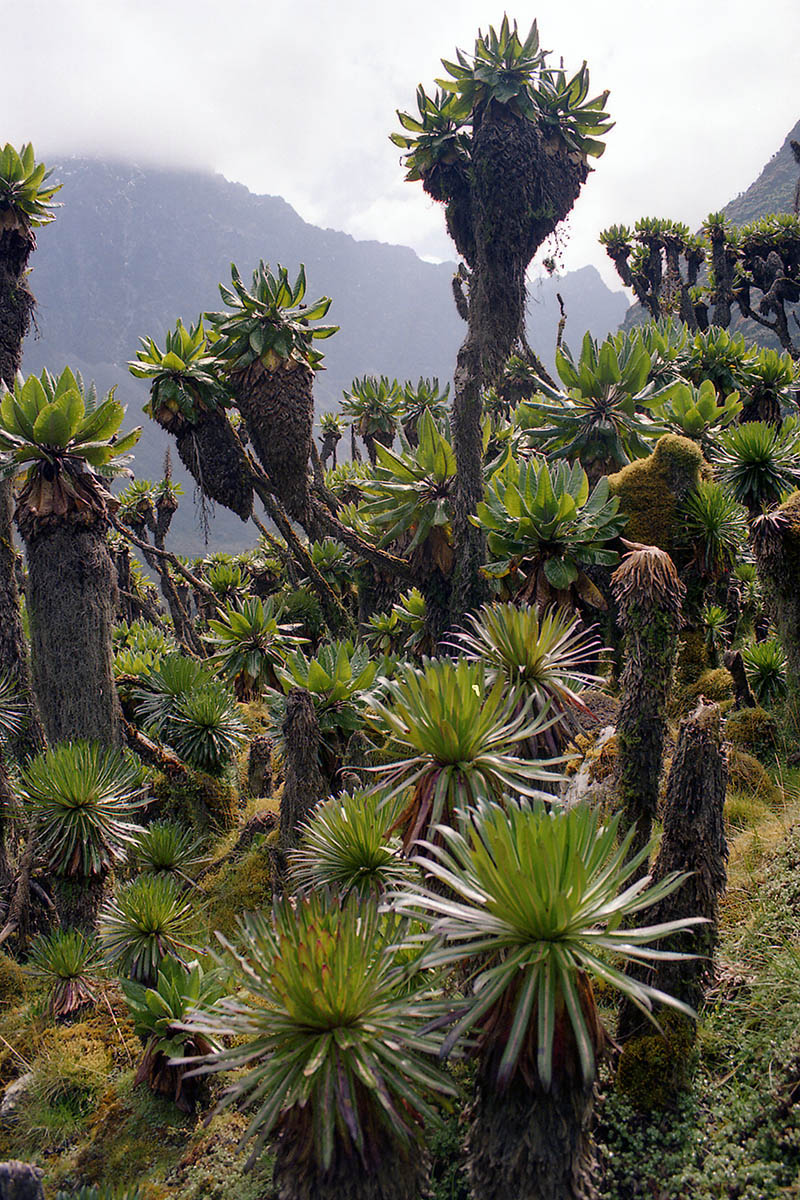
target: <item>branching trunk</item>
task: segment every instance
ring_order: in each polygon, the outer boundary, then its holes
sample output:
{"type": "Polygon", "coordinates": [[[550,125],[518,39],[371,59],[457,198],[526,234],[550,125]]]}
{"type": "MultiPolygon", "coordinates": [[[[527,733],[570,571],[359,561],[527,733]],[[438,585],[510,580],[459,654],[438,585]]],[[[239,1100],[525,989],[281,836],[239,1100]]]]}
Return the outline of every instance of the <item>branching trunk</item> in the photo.
{"type": "MultiPolygon", "coordinates": [[[[457,473],[453,526],[456,556],[452,595],[452,623],[460,623],[467,612],[486,600],[487,588],[479,570],[485,559],[484,533],[469,522],[483,496],[481,418],[481,392],[496,382],[511,351],[524,335],[525,271],[537,249],[571,210],[589,170],[580,155],[570,155],[556,134],[552,139],[506,106],[492,102],[475,117],[470,177],[459,174],[441,181],[448,204],[448,228],[471,269],[467,308],[468,332],[458,356],[454,380],[452,427],[457,473]]],[[[444,198],[429,187],[429,194],[444,198]]]]}

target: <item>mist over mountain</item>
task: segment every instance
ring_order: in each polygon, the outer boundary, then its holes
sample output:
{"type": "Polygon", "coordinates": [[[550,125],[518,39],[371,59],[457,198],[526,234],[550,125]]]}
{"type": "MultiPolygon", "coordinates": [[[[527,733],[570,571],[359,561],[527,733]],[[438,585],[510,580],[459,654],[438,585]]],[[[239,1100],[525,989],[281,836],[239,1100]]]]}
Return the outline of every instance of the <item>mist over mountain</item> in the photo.
{"type": "MultiPolygon", "coordinates": [[[[124,364],[135,356],[141,335],[151,336],[163,347],[164,335],[180,316],[188,324],[203,311],[222,307],[217,284],[230,281],[230,263],[235,262],[246,280],[260,259],[287,267],[292,277],[302,261],[306,268],[309,301],[326,294],[334,299],[327,319],[341,329],[321,346],[326,358],[314,384],[317,414],[338,408],[342,393],[357,375],[383,374],[403,380],[436,375],[443,385],[451,376],[465,328],[456,311],[450,288],[454,264],[427,264],[408,248],[372,241],[358,241],[348,234],[307,224],[281,197],[256,195],[214,173],[140,168],[129,163],[70,158],[54,164],[54,177],[63,183],[56,222],[40,231],[33,259],[32,288],[37,298],[36,329],[25,342],[24,371],[60,370],[66,362],[105,389],[117,385],[117,396],[129,406],[126,426],[145,424],[134,463],[138,477],[159,478],[169,437],[140,411],[148,396],[147,382],[131,378],[124,364]]],[[[566,341],[577,346],[587,328],[600,338],[619,325],[629,302],[623,293],[608,289],[593,266],[531,284],[528,320],[528,341],[551,366],[560,312],[555,293],[560,292],[567,312],[566,341]]],[[[211,547],[234,549],[253,541],[249,532],[233,514],[219,508],[211,528],[211,547]]],[[[186,554],[203,552],[202,529],[187,499],[175,519],[171,543],[186,554]]],[[[173,455],[175,472],[190,498],[195,487],[173,455]]]]}

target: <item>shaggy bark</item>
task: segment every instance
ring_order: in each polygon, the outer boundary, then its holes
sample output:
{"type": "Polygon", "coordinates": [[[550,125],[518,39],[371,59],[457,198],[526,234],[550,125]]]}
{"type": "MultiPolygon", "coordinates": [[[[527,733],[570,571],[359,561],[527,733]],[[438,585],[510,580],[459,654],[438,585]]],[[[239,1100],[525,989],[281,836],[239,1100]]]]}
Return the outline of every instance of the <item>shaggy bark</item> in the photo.
{"type": "Polygon", "coordinates": [[[369,1140],[366,1162],[338,1131],[334,1139],[333,1159],[329,1169],[324,1170],[316,1164],[310,1115],[298,1106],[290,1111],[283,1120],[275,1151],[274,1181],[277,1200],[416,1200],[427,1194],[428,1155],[419,1149],[405,1151],[384,1127],[369,1119],[369,1113],[362,1112],[361,1119],[369,1140]]]}
{"type": "Polygon", "coordinates": [[[733,680],[735,697],[735,707],[756,707],[757,703],[749,684],[741,653],[737,650],[728,650],[724,653],[723,661],[733,680]]]}
{"type": "Polygon", "coordinates": [[[102,901],[106,883],[106,873],[98,875],[82,876],[54,876],[53,881],[53,897],[62,929],[75,929],[89,937],[93,937],[96,932],[97,916],[102,901]]]}
{"type": "Polygon", "coordinates": [[[319,764],[320,732],[312,697],[306,689],[292,687],[287,698],[286,716],[283,725],[283,733],[285,748],[285,781],[280,807],[279,848],[283,855],[298,844],[300,827],[307,819],[314,806],[327,792],[319,764]]]}
{"type": "Polygon", "coordinates": [[[253,448],[282,504],[292,519],[299,521],[311,536],[316,536],[311,509],[309,478],[309,466],[313,428],[313,373],[308,365],[290,360],[288,366],[270,372],[258,361],[232,377],[238,404],[244,418],[253,448]]]}
{"type": "Polygon", "coordinates": [[[248,783],[248,790],[251,796],[258,798],[271,796],[273,787],[272,774],[272,740],[266,735],[256,735],[249,746],[247,775],[248,783]]]}
{"type": "Polygon", "coordinates": [[[595,1163],[590,1134],[594,1087],[563,1073],[554,1077],[551,1088],[546,1090],[536,1081],[531,1087],[518,1075],[504,1092],[498,1092],[492,1080],[478,1079],[467,1145],[467,1157],[471,1194],[474,1200],[497,1200],[501,1197],[517,1200],[596,1200],[598,1193],[593,1183],[595,1163]]]}
{"type": "MultiPolygon", "coordinates": [[[[44,735],[32,692],[30,671],[20,613],[12,524],[13,494],[11,481],[0,481],[0,675],[8,675],[14,680],[26,709],[26,721],[23,731],[11,744],[12,753],[19,758],[37,753],[44,746],[44,735]]],[[[27,332],[34,307],[34,299],[26,284],[26,269],[29,256],[35,245],[33,234],[25,237],[15,230],[7,229],[0,232],[0,380],[13,390],[15,377],[21,366],[23,340],[27,332]]]]}
{"type": "Polygon", "coordinates": [[[618,792],[626,827],[637,826],[630,854],[635,853],[650,841],[653,818],[656,813],[664,743],[667,730],[666,708],[676,656],[683,590],[670,558],[656,547],[640,547],[629,554],[612,577],[612,588],[619,607],[619,620],[625,635],[625,662],[621,684],[621,697],[617,729],[618,751],[618,792]]]}
{"type": "Polygon", "coordinates": [[[205,409],[194,424],[188,424],[175,436],[178,455],[205,495],[233,511],[244,521],[248,520],[252,512],[253,494],[247,457],[238,437],[224,413],[205,409]]]}
{"type": "Polygon", "coordinates": [[[455,624],[486,598],[486,587],[478,572],[485,558],[484,533],[469,522],[483,496],[481,418],[481,390],[495,383],[510,352],[524,334],[525,270],[539,246],[571,209],[589,170],[582,155],[570,153],[558,136],[545,137],[535,125],[503,105],[493,102],[475,117],[470,178],[462,172],[437,179],[428,193],[447,200],[448,228],[471,269],[467,313],[469,330],[458,356],[454,380],[452,427],[457,473],[453,528],[457,556],[452,595],[452,618],[455,624]]]}
{"type": "MultiPolygon", "coordinates": [[[[700,956],[690,961],[661,960],[649,967],[633,965],[628,973],[697,1008],[702,999],[718,937],[719,901],[726,887],[727,846],[725,837],[723,811],[727,779],[727,760],[723,749],[719,706],[700,703],[693,713],[681,722],[676,751],[668,779],[661,846],[652,871],[654,883],[675,872],[691,872],[679,889],[648,910],[648,923],[655,924],[690,917],[705,917],[709,923],[663,940],[659,948],[700,956]]],[[[639,1010],[626,1002],[620,1011],[619,1036],[622,1041],[650,1028],[639,1010]]]]}
{"type": "Polygon", "coordinates": [[[82,738],[114,745],[121,743],[121,714],[113,676],[112,629],[117,602],[116,577],[106,545],[104,523],[82,524],[70,521],[37,531],[34,520],[23,531],[28,551],[29,577],[28,601],[30,614],[34,687],[49,742],[82,738]]]}
{"type": "Polygon", "coordinates": [[[795,726],[800,731],[800,589],[797,582],[800,577],[800,491],[796,491],[776,510],[757,518],[752,524],[751,535],[758,574],[769,610],[776,624],[787,662],[787,685],[795,726]]]}

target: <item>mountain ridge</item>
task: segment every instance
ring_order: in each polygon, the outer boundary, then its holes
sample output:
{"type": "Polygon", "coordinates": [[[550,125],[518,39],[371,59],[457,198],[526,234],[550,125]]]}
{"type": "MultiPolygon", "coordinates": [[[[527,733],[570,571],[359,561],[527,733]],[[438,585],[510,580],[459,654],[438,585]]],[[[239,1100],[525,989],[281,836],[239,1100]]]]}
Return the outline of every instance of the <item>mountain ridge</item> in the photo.
{"type": "MultiPolygon", "coordinates": [[[[37,332],[26,340],[23,366],[26,373],[72,365],[104,390],[116,385],[118,397],[129,406],[126,427],[143,422],[138,415],[148,396],[147,384],[130,376],[124,364],[135,356],[141,336],[151,336],[160,344],[179,316],[188,324],[204,310],[221,308],[218,284],[230,281],[230,262],[235,262],[246,280],[260,259],[287,267],[292,277],[302,261],[306,268],[309,301],[325,294],[333,298],[328,320],[341,328],[324,346],[324,368],[315,379],[316,414],[338,409],[342,393],[358,375],[383,374],[403,380],[436,375],[442,385],[450,379],[466,328],[456,311],[450,286],[455,263],[432,264],[420,259],[412,249],[310,225],[281,197],[255,194],[220,175],[198,170],[141,167],[124,159],[74,158],[53,161],[53,178],[63,183],[56,222],[41,230],[33,260],[32,287],[37,299],[37,332]]],[[[579,340],[587,327],[600,338],[617,326],[628,303],[623,293],[608,289],[593,266],[531,284],[527,337],[546,363],[552,364],[559,313],[555,292],[562,292],[568,313],[567,340],[579,340]]],[[[133,466],[142,478],[160,478],[168,435],[146,419],[133,466]]],[[[185,553],[203,552],[201,523],[191,521],[191,505],[184,502],[173,524],[173,543],[185,553]]],[[[235,516],[218,508],[211,535],[214,548],[240,548],[250,536],[235,516]]],[[[194,487],[175,461],[175,473],[190,496],[194,487]]]]}

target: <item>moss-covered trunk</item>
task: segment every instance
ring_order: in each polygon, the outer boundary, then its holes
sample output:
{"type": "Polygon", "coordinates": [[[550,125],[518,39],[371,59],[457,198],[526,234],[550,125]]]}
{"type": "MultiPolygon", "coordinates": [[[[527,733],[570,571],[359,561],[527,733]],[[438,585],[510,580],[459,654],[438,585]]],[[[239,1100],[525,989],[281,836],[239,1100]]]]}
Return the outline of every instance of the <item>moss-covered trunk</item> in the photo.
{"type": "Polygon", "coordinates": [[[114,682],[111,634],[117,602],[116,577],[107,548],[104,523],[80,524],[74,520],[37,530],[35,517],[24,531],[28,555],[29,577],[28,605],[30,614],[34,686],[48,740],[52,743],[62,740],[83,738],[113,745],[121,745],[121,713],[114,682]]]}
{"type": "Polygon", "coordinates": [[[207,410],[200,414],[196,423],[186,425],[176,437],[177,450],[180,458],[206,496],[232,510],[245,522],[252,514],[253,492],[246,454],[236,434],[224,413],[207,410]]]}
{"type": "Polygon", "coordinates": [[[758,518],[753,522],[751,534],[758,574],[772,619],[776,624],[787,662],[787,681],[792,718],[796,732],[800,732],[800,585],[800,491],[796,491],[776,510],[758,518]]]}
{"type": "Polygon", "coordinates": [[[451,616],[456,623],[487,597],[478,571],[485,558],[484,533],[469,522],[483,496],[481,420],[481,390],[495,383],[509,354],[524,333],[525,271],[537,249],[569,212],[589,171],[581,155],[570,153],[559,137],[545,138],[535,125],[494,100],[475,117],[470,178],[457,174],[453,181],[444,181],[448,197],[448,227],[469,266],[468,332],[458,356],[454,380],[452,427],[457,473],[453,523],[456,553],[451,616]]]}
{"type": "MultiPolygon", "coordinates": [[[[629,973],[695,1008],[701,1003],[718,935],[719,900],[725,890],[727,851],[723,814],[727,777],[727,763],[722,744],[719,706],[701,703],[694,712],[681,722],[677,747],[668,779],[660,849],[652,871],[654,883],[675,872],[690,874],[680,888],[648,911],[648,923],[654,924],[691,917],[705,917],[708,923],[670,938],[658,947],[699,956],[689,961],[660,960],[653,966],[631,966],[629,973]]],[[[622,1005],[618,1033],[623,1040],[651,1030],[641,1012],[630,1004],[622,1005]]]]}
{"type": "Polygon", "coordinates": [[[631,854],[643,847],[650,839],[653,819],[656,813],[664,743],[667,730],[667,704],[676,656],[683,590],[671,559],[656,547],[639,547],[627,556],[612,578],[612,586],[619,609],[619,620],[625,636],[624,664],[617,729],[618,749],[618,794],[626,826],[636,826],[631,854]]]}

